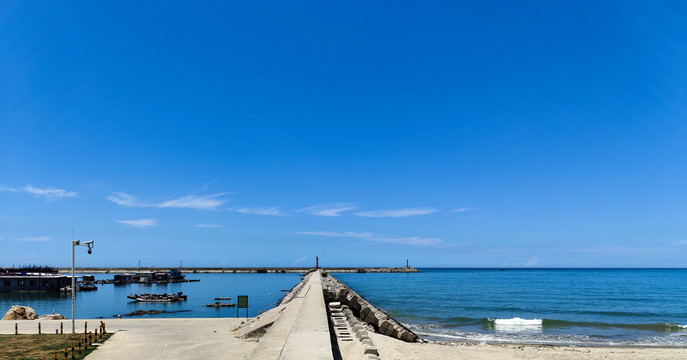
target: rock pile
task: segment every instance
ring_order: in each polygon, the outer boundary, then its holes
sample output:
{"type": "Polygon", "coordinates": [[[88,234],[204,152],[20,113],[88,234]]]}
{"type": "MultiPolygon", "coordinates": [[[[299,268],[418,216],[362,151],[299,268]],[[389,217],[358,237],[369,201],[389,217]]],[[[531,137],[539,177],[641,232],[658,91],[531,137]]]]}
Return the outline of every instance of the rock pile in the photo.
{"type": "Polygon", "coordinates": [[[13,305],[7,313],[3,316],[2,320],[33,320],[38,318],[36,311],[30,307],[25,306],[13,305]]]}
{"type": "Polygon", "coordinates": [[[50,314],[42,315],[38,318],[41,320],[59,320],[66,319],[66,317],[60,314],[54,313],[55,314],[50,314]]]}
{"type": "Polygon", "coordinates": [[[339,302],[346,305],[357,318],[373,327],[378,333],[397,338],[407,342],[416,342],[419,338],[416,334],[384,312],[370,303],[360,295],[353,291],[340,281],[329,274],[323,278],[323,289],[326,302],[339,302]]]}

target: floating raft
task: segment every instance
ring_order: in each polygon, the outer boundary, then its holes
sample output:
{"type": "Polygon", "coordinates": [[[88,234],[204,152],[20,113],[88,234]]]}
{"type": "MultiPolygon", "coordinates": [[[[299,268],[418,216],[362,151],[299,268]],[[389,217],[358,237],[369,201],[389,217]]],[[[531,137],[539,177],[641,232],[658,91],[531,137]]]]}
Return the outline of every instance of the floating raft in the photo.
{"type": "Polygon", "coordinates": [[[136,294],[127,296],[127,298],[134,300],[138,302],[172,302],[187,301],[187,295],[183,295],[181,292],[177,294],[136,294]]]}
{"type": "Polygon", "coordinates": [[[215,308],[222,307],[233,307],[237,305],[234,303],[224,303],[216,302],[216,303],[204,305],[207,307],[217,307],[215,308]]]}

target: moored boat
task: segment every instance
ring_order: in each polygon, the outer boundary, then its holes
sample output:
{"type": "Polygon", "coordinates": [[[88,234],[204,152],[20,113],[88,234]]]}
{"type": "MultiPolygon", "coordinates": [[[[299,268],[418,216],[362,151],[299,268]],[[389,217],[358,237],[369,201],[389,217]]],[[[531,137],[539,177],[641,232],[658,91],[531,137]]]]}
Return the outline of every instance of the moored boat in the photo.
{"type": "Polygon", "coordinates": [[[176,294],[132,294],[127,296],[127,298],[139,302],[172,302],[187,301],[187,295],[182,295],[184,293],[180,292],[176,294]]]}

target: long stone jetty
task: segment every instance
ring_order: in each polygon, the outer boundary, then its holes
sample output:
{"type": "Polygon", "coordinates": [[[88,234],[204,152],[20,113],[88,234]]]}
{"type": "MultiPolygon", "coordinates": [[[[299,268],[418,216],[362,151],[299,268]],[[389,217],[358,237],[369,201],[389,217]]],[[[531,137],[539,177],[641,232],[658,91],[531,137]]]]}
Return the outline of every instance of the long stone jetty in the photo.
{"type": "MultiPolygon", "coordinates": [[[[89,274],[102,273],[110,274],[150,272],[166,272],[172,269],[180,270],[185,273],[285,273],[306,273],[313,270],[313,268],[295,267],[181,267],[183,268],[175,267],[80,267],[75,269],[76,272],[89,274]]],[[[322,270],[332,273],[415,273],[420,271],[412,267],[323,267],[322,270]]],[[[71,273],[71,268],[55,268],[61,273],[71,273]]]]}
{"type": "Polygon", "coordinates": [[[249,320],[233,333],[242,339],[255,339],[259,342],[245,359],[276,360],[303,359],[332,359],[353,360],[365,358],[370,360],[383,358],[369,336],[369,332],[381,333],[408,342],[417,342],[418,336],[380,309],[374,306],[330,274],[320,270],[311,272],[284,297],[278,306],[256,317],[249,320]]]}

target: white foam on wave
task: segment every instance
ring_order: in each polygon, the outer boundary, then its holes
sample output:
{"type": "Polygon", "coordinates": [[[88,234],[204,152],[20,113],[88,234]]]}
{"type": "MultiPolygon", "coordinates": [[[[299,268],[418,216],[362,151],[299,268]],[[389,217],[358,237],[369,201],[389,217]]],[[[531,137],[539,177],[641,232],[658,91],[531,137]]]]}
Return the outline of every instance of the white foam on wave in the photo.
{"type": "Polygon", "coordinates": [[[494,325],[515,326],[541,326],[543,319],[524,319],[517,317],[516,318],[506,319],[493,319],[494,325]]]}

